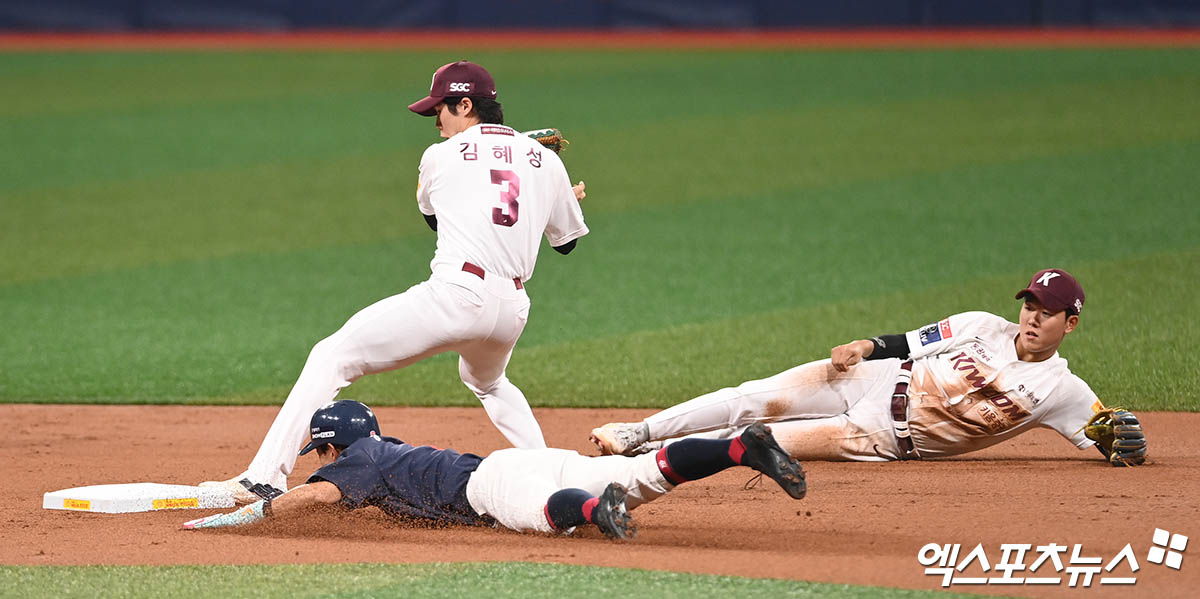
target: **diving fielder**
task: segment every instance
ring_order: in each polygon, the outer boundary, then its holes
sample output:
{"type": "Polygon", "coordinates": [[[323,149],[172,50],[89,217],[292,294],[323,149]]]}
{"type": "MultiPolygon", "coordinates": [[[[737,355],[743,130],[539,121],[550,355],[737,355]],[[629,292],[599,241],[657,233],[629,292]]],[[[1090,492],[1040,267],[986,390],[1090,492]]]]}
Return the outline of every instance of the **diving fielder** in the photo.
{"type": "Polygon", "coordinates": [[[1137,417],[1123,409],[1106,410],[1090,387],[1071,371],[1057,351],[1065,336],[1077,327],[1084,300],[1084,290],[1071,274],[1057,268],[1040,271],[1015,297],[1024,300],[1017,324],[983,311],[958,314],[906,333],[860,340],[832,348],[830,359],[804,364],[774,376],[709,393],[650,416],[640,423],[611,423],[593,430],[590,437],[603,453],[634,454],[660,447],[663,441],[687,435],[726,439],[750,423],[769,422],[781,446],[797,459],[876,461],[929,458],[962,454],[991,446],[1035,427],[1050,427],[1081,449],[1095,444],[1113,466],[1139,465],[1145,461],[1146,443],[1137,417]]]}
{"type": "Polygon", "coordinates": [[[433,355],[449,351],[459,352],[459,376],[481,403],[495,425],[515,448],[545,448],[544,437],[523,393],[504,375],[511,353],[525,325],[531,303],[524,287],[533,272],[542,236],[560,253],[568,254],[588,231],[579,204],[584,195],[582,182],[573,188],[558,154],[505,125],[493,78],[483,67],[465,60],[444,65],[434,73],[429,96],[408,106],[419,115],[436,117],[435,126],[446,141],[430,146],[421,158],[417,196],[418,208],[438,237],[429,280],[367,307],[350,318],[337,332],[316,344],[296,382],[247,470],[229,480],[201,484],[228,488],[239,502],[248,503],[275,489],[284,490],[314,410],[334,399],[339,391],[362,376],[401,368],[433,355]]]}

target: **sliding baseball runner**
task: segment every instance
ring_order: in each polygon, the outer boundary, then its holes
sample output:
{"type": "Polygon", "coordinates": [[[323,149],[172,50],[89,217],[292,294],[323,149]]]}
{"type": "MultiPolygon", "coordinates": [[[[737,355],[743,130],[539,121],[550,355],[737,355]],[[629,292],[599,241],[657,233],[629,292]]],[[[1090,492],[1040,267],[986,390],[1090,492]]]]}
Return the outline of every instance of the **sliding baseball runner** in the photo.
{"type": "Polygon", "coordinates": [[[805,497],[806,486],[803,468],[780,448],[765,425],[753,425],[736,438],[728,440],[691,439],[675,443],[654,455],[589,457],[564,449],[503,449],[484,457],[430,446],[413,446],[395,438],[381,436],[378,420],[366,405],[350,400],[338,400],[319,408],[310,422],[311,441],[300,452],[316,451],[322,466],[302,485],[231,512],[192,520],[183,524],[186,529],[219,528],[252,524],[266,518],[284,520],[310,512],[317,505],[328,504],[350,510],[373,505],[387,514],[450,524],[503,526],[512,530],[571,533],[579,526],[593,525],[613,539],[630,539],[637,533],[628,511],[643,503],[654,500],[687,481],[701,479],[736,466],[746,466],[770,477],[794,500],[805,497]]]}

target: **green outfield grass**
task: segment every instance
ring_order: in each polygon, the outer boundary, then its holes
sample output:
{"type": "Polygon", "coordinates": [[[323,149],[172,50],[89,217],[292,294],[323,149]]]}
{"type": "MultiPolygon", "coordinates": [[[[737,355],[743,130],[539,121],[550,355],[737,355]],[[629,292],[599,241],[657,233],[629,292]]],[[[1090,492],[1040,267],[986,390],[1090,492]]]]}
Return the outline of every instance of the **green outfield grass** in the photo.
{"type": "MultiPolygon", "coordinates": [[[[564,157],[574,177],[590,183],[586,211],[592,232],[568,258],[546,251],[529,286],[535,307],[509,372],[536,406],[661,406],[825,355],[829,347],[853,337],[911,329],[954,312],[980,308],[1015,317],[1013,294],[1034,270],[1054,264],[1074,270],[1089,291],[1083,323],[1062,351],[1102,397],[1139,408],[1199,409],[1200,357],[1182,346],[1199,333],[1200,115],[1200,50],[1169,50],[684,52],[469,52],[498,78],[508,120],[519,128],[558,125],[576,142],[564,157]]],[[[425,279],[434,242],[411,198],[422,148],[437,140],[431,121],[406,112],[406,103],[424,94],[430,70],[447,59],[442,53],[341,52],[6,54],[0,62],[0,84],[18,92],[0,98],[0,305],[5,332],[0,341],[0,401],[280,403],[311,347],[362,307],[425,279]]],[[[476,399],[459,384],[451,355],[397,372],[363,379],[344,394],[378,404],[471,405],[476,399]]]]}
{"type": "MultiPolygon", "coordinates": [[[[1089,292],[1083,321],[1062,352],[1107,402],[1145,409],[1200,410],[1200,357],[1184,343],[1200,336],[1200,111],[1200,50],[798,51],[764,52],[584,51],[31,53],[0,54],[0,263],[0,402],[281,403],[312,345],[362,307],[425,279],[434,242],[412,200],[418,157],[437,138],[431,121],[408,113],[405,105],[425,94],[432,68],[463,55],[486,64],[497,78],[509,123],[521,128],[561,126],[575,142],[564,158],[574,178],[590,184],[585,207],[592,232],[568,258],[546,251],[529,286],[535,306],[509,372],[535,406],[662,406],[827,355],[828,347],[852,338],[908,330],[961,310],[984,309],[1015,318],[1013,294],[1035,270],[1056,264],[1074,271],[1089,292]]],[[[447,587],[490,596],[639,596],[708,596],[731,592],[767,596],[926,596],[920,593],[787,582],[533,564],[123,568],[0,568],[0,596],[142,596],[148,588],[163,596],[446,596],[447,587]]],[[[477,400],[459,384],[453,356],[440,356],[402,371],[363,379],[343,394],[376,404],[473,405],[477,400]]]]}
{"type": "Polygon", "coordinates": [[[947,597],[968,595],[724,576],[691,575],[666,572],[544,564],[499,563],[479,564],[433,564],[368,564],[263,566],[89,567],[0,567],[0,597],[19,597],[23,599],[60,599],[98,596],[114,598],[146,596],[146,589],[154,589],[154,596],[223,599],[248,595],[263,599],[353,598],[392,597],[442,599],[448,597],[477,597],[527,599],[581,597],[652,597],[691,599],[699,596],[824,597],[837,599],[947,597]]]}

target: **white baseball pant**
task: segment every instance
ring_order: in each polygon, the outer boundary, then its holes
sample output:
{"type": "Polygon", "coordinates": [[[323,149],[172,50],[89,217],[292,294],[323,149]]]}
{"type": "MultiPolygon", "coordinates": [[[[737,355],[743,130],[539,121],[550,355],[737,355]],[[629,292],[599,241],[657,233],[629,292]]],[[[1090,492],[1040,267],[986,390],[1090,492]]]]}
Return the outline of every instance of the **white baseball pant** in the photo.
{"type": "Polygon", "coordinates": [[[459,352],[459,373],[465,385],[477,396],[496,427],[517,448],[545,448],[544,437],[523,393],[505,377],[505,369],[527,320],[530,302],[525,290],[517,288],[513,280],[490,274],[485,277],[447,267],[438,267],[429,280],[416,285],[402,293],[376,302],[353,315],[338,331],[314,346],[294,387],[276,417],[245,475],[255,482],[265,482],[285,490],[287,476],[293,470],[300,446],[306,441],[312,414],[360,376],[398,369],[445,351],[459,352]]]}
{"type": "Polygon", "coordinates": [[[769,423],[772,433],[782,448],[799,460],[884,461],[901,458],[890,411],[890,404],[901,362],[898,358],[861,362],[844,373],[838,371],[826,359],[801,365],[765,379],[745,382],[736,387],[722,389],[668,408],[645,419],[651,439],[669,439],[687,435],[710,438],[732,438],[754,422],[769,423]]]}
{"type": "Polygon", "coordinates": [[[484,459],[468,481],[466,492],[468,501],[477,513],[490,515],[501,525],[513,530],[526,531],[554,532],[545,514],[545,506],[550,496],[561,489],[579,488],[598,497],[610,483],[616,482],[625,486],[628,491],[626,505],[629,510],[665,494],[674,487],[662,474],[657,465],[654,452],[634,457],[616,456],[587,457],[573,451],[561,449],[504,449],[492,453],[484,459]]]}

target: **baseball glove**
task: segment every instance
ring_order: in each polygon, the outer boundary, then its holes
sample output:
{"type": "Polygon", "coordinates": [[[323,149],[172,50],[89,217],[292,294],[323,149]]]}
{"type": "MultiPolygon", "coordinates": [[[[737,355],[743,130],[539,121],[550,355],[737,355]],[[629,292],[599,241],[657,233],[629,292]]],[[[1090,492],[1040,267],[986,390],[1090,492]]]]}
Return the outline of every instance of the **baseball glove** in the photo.
{"type": "Polygon", "coordinates": [[[1147,444],[1139,421],[1133,413],[1118,407],[1098,411],[1091,418],[1085,427],[1085,435],[1100,446],[1111,464],[1120,467],[1142,465],[1145,461],[1147,444]]]}
{"type": "Polygon", "coordinates": [[[560,130],[553,128],[545,128],[524,132],[524,135],[536,140],[545,147],[553,151],[557,154],[562,152],[569,143],[565,138],[560,130]]]}

